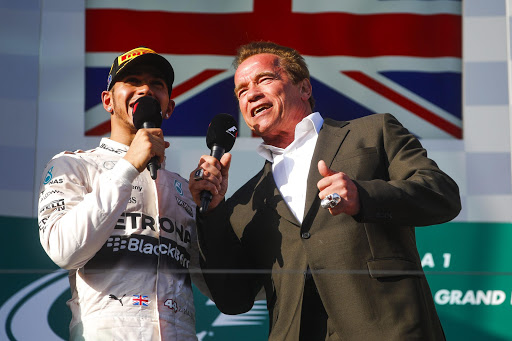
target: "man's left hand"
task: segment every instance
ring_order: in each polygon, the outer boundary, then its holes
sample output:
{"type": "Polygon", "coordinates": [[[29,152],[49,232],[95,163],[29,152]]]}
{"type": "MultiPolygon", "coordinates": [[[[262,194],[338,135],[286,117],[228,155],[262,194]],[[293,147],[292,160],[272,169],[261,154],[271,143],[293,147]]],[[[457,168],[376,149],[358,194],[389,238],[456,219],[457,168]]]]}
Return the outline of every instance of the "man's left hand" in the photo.
{"type": "Polygon", "coordinates": [[[332,208],[328,208],[331,214],[335,216],[344,213],[352,216],[358,214],[360,210],[360,205],[358,191],[356,186],[352,180],[343,172],[337,172],[329,169],[324,161],[320,160],[318,164],[318,169],[323,178],[316,184],[320,191],[319,196],[320,199],[324,199],[327,195],[336,193],[341,197],[341,201],[337,205],[332,208]]]}

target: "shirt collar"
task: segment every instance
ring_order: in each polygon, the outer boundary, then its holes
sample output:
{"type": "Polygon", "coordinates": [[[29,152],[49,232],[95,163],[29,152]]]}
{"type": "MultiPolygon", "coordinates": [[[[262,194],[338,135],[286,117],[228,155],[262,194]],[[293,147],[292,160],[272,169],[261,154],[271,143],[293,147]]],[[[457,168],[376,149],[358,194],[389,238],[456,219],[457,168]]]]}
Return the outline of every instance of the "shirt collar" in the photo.
{"type": "Polygon", "coordinates": [[[99,148],[105,151],[119,155],[124,155],[127,151],[129,148],[129,146],[123,144],[112,140],[108,138],[102,138],[100,143],[99,148]]]}
{"type": "Polygon", "coordinates": [[[267,160],[273,162],[274,157],[272,156],[275,154],[279,155],[284,153],[286,149],[290,148],[296,141],[305,136],[312,131],[317,135],[320,131],[324,120],[323,119],[319,112],[315,112],[305,117],[301,122],[296,125],[295,130],[294,141],[285,149],[270,145],[266,144],[263,141],[257,148],[257,153],[267,160]]]}

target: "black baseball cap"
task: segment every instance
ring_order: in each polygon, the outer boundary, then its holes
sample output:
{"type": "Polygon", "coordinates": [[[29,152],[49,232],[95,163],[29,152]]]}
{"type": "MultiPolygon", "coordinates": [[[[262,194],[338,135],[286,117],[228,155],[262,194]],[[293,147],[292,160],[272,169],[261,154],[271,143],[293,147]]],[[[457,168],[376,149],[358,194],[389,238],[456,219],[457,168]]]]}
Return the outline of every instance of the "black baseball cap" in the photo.
{"type": "Polygon", "coordinates": [[[107,90],[110,91],[115,82],[119,81],[124,72],[135,65],[147,64],[155,67],[162,72],[163,78],[167,84],[169,95],[170,97],[174,78],[174,71],[172,66],[166,58],[158,54],[153,50],[146,47],[138,47],[120,55],[115,58],[110,70],[107,81],[107,90]]]}

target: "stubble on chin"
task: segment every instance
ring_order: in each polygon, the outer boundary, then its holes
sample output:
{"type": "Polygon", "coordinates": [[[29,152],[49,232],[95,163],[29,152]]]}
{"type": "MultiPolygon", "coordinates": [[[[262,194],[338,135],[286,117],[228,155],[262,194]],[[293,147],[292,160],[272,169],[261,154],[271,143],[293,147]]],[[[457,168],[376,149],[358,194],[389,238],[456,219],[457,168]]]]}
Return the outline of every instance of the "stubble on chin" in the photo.
{"type": "Polygon", "coordinates": [[[122,127],[122,130],[127,131],[134,134],[138,131],[137,130],[134,125],[133,121],[129,115],[125,114],[119,114],[119,111],[118,113],[114,113],[114,117],[112,117],[112,120],[116,120],[117,121],[116,125],[119,127],[122,127]]]}

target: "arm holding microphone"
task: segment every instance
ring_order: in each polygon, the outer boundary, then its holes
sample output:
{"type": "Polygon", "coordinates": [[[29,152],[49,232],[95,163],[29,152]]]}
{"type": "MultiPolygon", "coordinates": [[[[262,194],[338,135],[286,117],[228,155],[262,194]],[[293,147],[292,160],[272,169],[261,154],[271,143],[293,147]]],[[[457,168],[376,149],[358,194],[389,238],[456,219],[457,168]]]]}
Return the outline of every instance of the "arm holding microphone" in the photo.
{"type": "MultiPolygon", "coordinates": [[[[63,210],[54,210],[52,205],[44,204],[45,209],[40,212],[40,217],[48,222],[49,229],[47,233],[41,233],[41,241],[50,258],[59,266],[68,270],[81,268],[91,260],[112,234],[120,215],[126,208],[131,195],[133,180],[142,172],[153,157],[157,160],[163,161],[165,149],[170,144],[164,140],[161,129],[156,128],[138,129],[123,159],[128,162],[118,162],[110,172],[99,174],[96,168],[88,170],[88,174],[98,178],[98,185],[91,186],[92,181],[83,175],[82,169],[88,168],[81,158],[74,157],[74,153],[59,155],[50,161],[48,169],[55,169],[54,173],[55,178],[59,178],[61,182],[43,184],[42,189],[48,193],[56,193],[62,202],[66,203],[63,210]]],[[[153,116],[160,115],[160,109],[155,114],[154,103],[160,108],[157,99],[149,97],[141,97],[135,103],[139,103],[137,114],[143,121],[149,121],[151,116],[143,113],[151,112],[153,116]],[[149,108],[147,103],[153,103],[149,108]]],[[[56,200],[50,194],[47,201],[56,200]]]]}
{"type": "MultiPolygon", "coordinates": [[[[134,166],[139,172],[139,173],[150,167],[150,162],[157,162],[158,165],[164,161],[165,149],[169,147],[170,143],[163,139],[162,131],[157,128],[151,128],[147,129],[140,129],[136,134],[124,158],[134,166]]],[[[155,175],[154,179],[156,179],[155,175]]]]}
{"type": "Polygon", "coordinates": [[[200,213],[204,214],[216,208],[219,203],[223,201],[228,188],[229,169],[232,156],[230,153],[225,153],[219,160],[211,155],[202,155],[199,162],[197,169],[192,172],[189,181],[189,187],[195,202],[200,209],[200,213]],[[197,174],[202,170],[202,179],[198,180],[197,174]],[[208,205],[204,206],[207,201],[208,205]]]}
{"type": "Polygon", "coordinates": [[[218,308],[225,314],[237,314],[247,312],[252,308],[255,299],[262,286],[261,274],[257,274],[232,271],[238,269],[253,269],[248,256],[242,247],[241,243],[230,222],[230,213],[229,200],[224,200],[228,186],[229,170],[232,157],[229,152],[234,144],[236,136],[236,122],[230,115],[220,114],[213,119],[208,129],[207,144],[211,150],[211,154],[201,156],[198,166],[190,175],[189,188],[195,201],[199,208],[199,212],[196,217],[201,257],[200,261],[203,274],[213,299],[218,308]],[[219,222],[212,225],[212,221],[219,222]]]}
{"type": "Polygon", "coordinates": [[[200,213],[204,214],[218,205],[223,200],[228,188],[228,178],[231,159],[231,154],[227,153],[232,149],[236,139],[238,130],[236,122],[232,116],[227,114],[219,114],[213,118],[208,128],[206,139],[207,146],[211,151],[210,155],[203,155],[200,159],[198,166],[190,175],[189,187],[195,201],[199,208],[200,213]]]}

